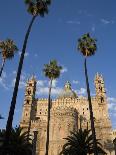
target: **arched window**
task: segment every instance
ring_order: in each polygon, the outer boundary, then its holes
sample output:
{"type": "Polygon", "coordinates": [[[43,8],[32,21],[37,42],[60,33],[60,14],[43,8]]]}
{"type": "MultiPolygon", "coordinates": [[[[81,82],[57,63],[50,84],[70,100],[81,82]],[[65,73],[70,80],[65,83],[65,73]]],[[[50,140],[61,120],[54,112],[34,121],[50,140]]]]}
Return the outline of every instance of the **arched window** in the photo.
{"type": "Polygon", "coordinates": [[[101,103],[105,102],[104,101],[104,98],[102,96],[101,98],[101,103]]]}
{"type": "Polygon", "coordinates": [[[31,93],[31,89],[28,89],[27,92],[29,96],[31,93]]]}
{"type": "Polygon", "coordinates": [[[29,82],[29,86],[32,86],[31,82],[30,84],[29,82]]]}
{"type": "Polygon", "coordinates": [[[29,104],[29,100],[27,98],[27,104],[29,104]]]}
{"type": "Polygon", "coordinates": [[[99,87],[100,91],[102,91],[102,87],[99,87]]]}

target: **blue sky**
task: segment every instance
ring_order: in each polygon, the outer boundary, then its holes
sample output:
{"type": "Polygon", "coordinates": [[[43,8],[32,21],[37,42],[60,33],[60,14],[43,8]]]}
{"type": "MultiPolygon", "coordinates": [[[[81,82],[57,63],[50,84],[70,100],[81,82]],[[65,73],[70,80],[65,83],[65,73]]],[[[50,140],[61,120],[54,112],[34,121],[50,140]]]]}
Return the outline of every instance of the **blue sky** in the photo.
{"type": "MultiPolygon", "coordinates": [[[[83,34],[88,32],[97,39],[97,43],[98,49],[95,56],[88,59],[88,68],[91,91],[91,95],[95,93],[93,80],[96,73],[97,72],[101,73],[105,80],[105,85],[107,90],[107,94],[109,101],[109,111],[112,122],[113,128],[116,128],[116,124],[115,120],[116,114],[116,87],[115,83],[116,75],[116,70],[114,66],[116,65],[116,38],[115,40],[116,32],[116,19],[115,12],[116,1],[112,0],[54,0],[49,8],[49,14],[44,17],[45,18],[38,17],[35,22],[32,29],[29,40],[22,73],[20,86],[17,101],[13,125],[18,124],[21,117],[21,113],[23,104],[25,85],[26,80],[34,73],[36,77],[38,82],[38,87],[36,97],[47,97],[48,83],[42,72],[43,65],[48,62],[52,59],[57,59],[60,65],[64,66],[63,72],[58,80],[54,82],[53,96],[56,96],[63,86],[66,80],[71,82],[73,89],[77,91],[78,95],[86,95],[85,90],[85,82],[83,64],[83,58],[80,53],[76,50],[76,46],[78,38],[83,34]]],[[[19,51],[15,56],[13,60],[6,63],[2,77],[0,80],[0,112],[5,118],[4,120],[0,120],[0,128],[4,128],[6,123],[7,117],[12,95],[14,81],[19,60],[19,56],[27,27],[31,19],[31,15],[26,12],[26,7],[22,0],[18,1],[14,0],[11,1],[1,0],[0,9],[0,40],[3,40],[7,38],[12,38],[16,43],[19,49],[19,51]]],[[[0,64],[3,62],[0,56],[0,64]]]]}

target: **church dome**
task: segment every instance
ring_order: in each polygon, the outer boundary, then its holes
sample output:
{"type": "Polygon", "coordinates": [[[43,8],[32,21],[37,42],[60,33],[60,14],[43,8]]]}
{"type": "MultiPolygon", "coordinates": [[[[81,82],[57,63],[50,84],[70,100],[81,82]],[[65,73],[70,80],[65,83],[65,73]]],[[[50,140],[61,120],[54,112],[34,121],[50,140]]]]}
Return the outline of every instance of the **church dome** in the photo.
{"type": "Polygon", "coordinates": [[[58,98],[76,98],[77,96],[77,94],[72,90],[71,85],[69,81],[67,81],[64,86],[64,88],[59,95],[58,98]]]}

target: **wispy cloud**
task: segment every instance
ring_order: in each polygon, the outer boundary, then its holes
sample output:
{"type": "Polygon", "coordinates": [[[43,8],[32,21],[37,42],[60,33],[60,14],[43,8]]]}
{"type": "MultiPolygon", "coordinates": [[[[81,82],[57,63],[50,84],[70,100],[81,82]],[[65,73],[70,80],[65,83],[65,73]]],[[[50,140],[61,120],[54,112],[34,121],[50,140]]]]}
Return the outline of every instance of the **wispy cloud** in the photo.
{"type": "Polygon", "coordinates": [[[8,90],[8,86],[6,84],[7,75],[6,72],[3,71],[2,76],[0,78],[0,86],[7,90],[8,90]]]}
{"type": "Polygon", "coordinates": [[[86,16],[91,17],[94,15],[88,12],[88,11],[84,9],[85,10],[80,10],[79,9],[78,14],[82,15],[82,14],[86,16]]]}
{"type": "MultiPolygon", "coordinates": [[[[36,94],[39,95],[48,95],[49,89],[49,87],[39,87],[37,90],[36,94]]],[[[53,87],[51,91],[52,95],[52,96],[56,96],[59,95],[62,90],[61,88],[57,87],[54,88],[53,87]]]]}
{"type": "Polygon", "coordinates": [[[57,84],[57,80],[56,79],[52,81],[52,87],[54,87],[55,88],[57,84]]]}
{"type": "Polygon", "coordinates": [[[77,89],[73,90],[77,95],[78,96],[85,96],[86,94],[86,89],[84,88],[79,88],[81,89],[77,89]]]}
{"type": "Polygon", "coordinates": [[[95,32],[96,28],[94,24],[93,24],[91,28],[92,32],[95,32]]]}
{"type": "MultiPolygon", "coordinates": [[[[29,56],[29,53],[27,51],[25,54],[25,57],[29,56]]],[[[21,56],[21,51],[18,52],[19,56],[21,56]]]]}
{"type": "MultiPolygon", "coordinates": [[[[13,72],[9,74],[5,77],[10,77],[8,78],[4,78],[4,84],[5,88],[9,90],[14,87],[16,79],[16,73],[18,73],[14,70],[15,71],[11,71],[13,72]]],[[[24,89],[26,84],[26,82],[29,76],[27,73],[23,72],[21,75],[19,85],[19,89],[24,89]]]]}
{"type": "Polygon", "coordinates": [[[108,103],[109,101],[108,105],[108,109],[112,111],[116,111],[116,98],[112,97],[108,97],[108,103]]]}
{"type": "Polygon", "coordinates": [[[112,97],[108,97],[108,101],[111,102],[116,102],[116,98],[112,97]]]}
{"type": "MultiPolygon", "coordinates": [[[[38,95],[42,95],[40,96],[44,95],[47,96],[49,91],[49,83],[45,80],[39,80],[37,83],[37,89],[36,94],[38,95]]],[[[57,80],[53,80],[52,86],[52,90],[51,93],[52,91],[52,96],[56,96],[59,95],[60,91],[61,93],[62,88],[58,87],[57,86],[57,80]]]]}
{"type": "Polygon", "coordinates": [[[36,53],[35,52],[34,57],[38,57],[38,54],[36,53]]]}
{"type": "Polygon", "coordinates": [[[116,22],[113,20],[108,20],[103,18],[99,20],[101,21],[101,22],[106,25],[107,24],[114,24],[116,22]]]}
{"type": "Polygon", "coordinates": [[[62,68],[61,73],[64,73],[68,71],[69,70],[65,67],[63,67],[63,70],[62,68]]]}
{"type": "Polygon", "coordinates": [[[86,94],[86,89],[84,88],[79,88],[81,89],[77,91],[78,95],[82,95],[81,96],[86,94]]]}
{"type": "MultiPolygon", "coordinates": [[[[27,74],[23,72],[20,78],[19,87],[19,89],[21,89],[25,88],[26,83],[27,79],[27,74]]],[[[11,87],[14,87],[16,79],[17,78],[13,78],[11,83],[11,87]]]]}
{"type": "Polygon", "coordinates": [[[47,81],[45,80],[38,80],[37,83],[37,87],[43,87],[47,81]]]}
{"type": "Polygon", "coordinates": [[[16,74],[17,73],[15,69],[12,73],[12,74],[16,74]]]}
{"type": "Polygon", "coordinates": [[[112,97],[108,97],[108,107],[110,116],[116,117],[116,98],[112,97]]]}
{"type": "Polygon", "coordinates": [[[80,21],[72,20],[66,21],[67,24],[75,24],[80,25],[81,24],[80,21]]]}
{"type": "Polygon", "coordinates": [[[79,81],[77,80],[73,80],[72,83],[75,84],[79,84],[79,81]]]}

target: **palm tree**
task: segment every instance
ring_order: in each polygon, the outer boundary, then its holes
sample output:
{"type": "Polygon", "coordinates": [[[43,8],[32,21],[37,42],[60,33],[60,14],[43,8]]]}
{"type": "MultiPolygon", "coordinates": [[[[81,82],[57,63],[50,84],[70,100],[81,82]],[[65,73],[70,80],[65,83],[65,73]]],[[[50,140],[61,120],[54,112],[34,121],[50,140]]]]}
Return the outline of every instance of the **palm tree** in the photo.
{"type": "Polygon", "coordinates": [[[115,139],[113,141],[114,146],[115,154],[116,155],[116,136],[115,139]]]}
{"type": "Polygon", "coordinates": [[[13,155],[17,154],[18,155],[32,155],[32,141],[30,137],[30,143],[28,140],[28,136],[27,132],[23,132],[22,129],[23,128],[17,127],[16,128],[12,128],[11,133],[9,140],[9,141],[8,145],[4,147],[3,143],[5,138],[6,131],[4,130],[0,131],[0,152],[2,155],[4,154],[13,155]]]}
{"type": "Polygon", "coordinates": [[[89,33],[85,34],[78,40],[78,50],[80,50],[80,51],[83,55],[85,59],[84,60],[84,68],[85,72],[86,84],[88,97],[89,107],[90,113],[91,127],[93,138],[94,150],[94,154],[97,155],[98,155],[97,150],[96,136],[94,124],[94,120],[92,108],[91,98],[89,84],[88,78],[87,67],[86,61],[87,57],[94,55],[96,50],[97,50],[96,41],[95,39],[90,37],[89,33]]]}
{"type": "Polygon", "coordinates": [[[114,148],[112,140],[107,140],[104,144],[105,149],[109,151],[110,155],[111,155],[112,151],[114,151],[114,148]]]}
{"type": "Polygon", "coordinates": [[[51,60],[49,64],[45,64],[44,67],[43,71],[45,76],[49,78],[50,82],[49,88],[48,103],[48,112],[47,127],[47,134],[46,147],[46,151],[45,155],[48,155],[49,147],[49,131],[50,117],[51,102],[51,94],[52,84],[53,80],[59,77],[60,75],[60,73],[62,69],[62,67],[57,65],[57,61],[55,60],[51,60]]]}
{"type": "Polygon", "coordinates": [[[40,15],[42,17],[44,17],[45,13],[48,13],[48,5],[49,5],[51,0],[25,0],[25,4],[26,4],[28,8],[27,7],[28,12],[32,15],[32,18],[29,24],[29,26],[26,33],[24,40],[22,51],[19,62],[18,70],[17,72],[15,84],[12,98],[10,108],[9,114],[6,127],[6,142],[5,140],[6,144],[9,140],[10,133],[12,128],[13,117],[16,103],[17,96],[19,84],[21,73],[23,65],[24,57],[27,45],[28,40],[31,30],[33,24],[36,18],[36,17],[40,15]]]}
{"type": "MultiPolygon", "coordinates": [[[[64,144],[63,148],[60,154],[61,155],[83,155],[92,154],[94,152],[93,147],[93,140],[91,132],[90,134],[91,130],[83,129],[85,130],[80,129],[79,130],[75,132],[71,132],[71,135],[66,138],[63,138],[67,141],[66,144],[64,144]]],[[[97,139],[96,143],[97,141],[97,149],[99,153],[106,154],[101,147],[103,146],[101,144],[97,139]]]]}
{"type": "Polygon", "coordinates": [[[2,56],[3,61],[1,66],[0,73],[0,77],[1,77],[4,67],[6,59],[12,59],[13,58],[15,53],[18,49],[13,40],[9,39],[4,40],[6,41],[2,41],[0,42],[0,46],[1,52],[0,53],[2,56]]]}

